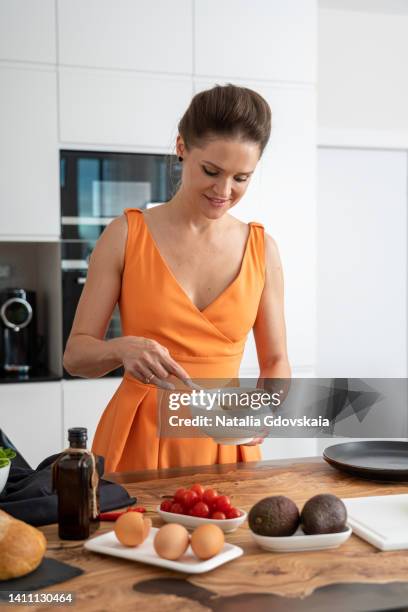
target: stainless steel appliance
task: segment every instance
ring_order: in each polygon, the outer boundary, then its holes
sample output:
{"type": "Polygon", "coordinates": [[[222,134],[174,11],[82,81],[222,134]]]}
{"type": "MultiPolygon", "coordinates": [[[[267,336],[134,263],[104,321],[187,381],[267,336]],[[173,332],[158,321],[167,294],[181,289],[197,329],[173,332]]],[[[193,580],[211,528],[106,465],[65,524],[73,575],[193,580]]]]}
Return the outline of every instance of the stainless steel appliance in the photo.
{"type": "Polygon", "coordinates": [[[61,214],[61,236],[63,240],[78,240],[89,241],[96,240],[105,227],[113,218],[122,214],[124,208],[131,207],[144,209],[155,203],[160,203],[169,200],[177,188],[181,175],[181,166],[176,157],[162,154],[149,154],[61,150],[60,156],[61,214]]]}
{"type": "Polygon", "coordinates": [[[34,292],[19,288],[8,288],[0,291],[0,369],[4,372],[21,374],[29,372],[36,364],[37,348],[37,319],[36,296],[34,292]]]}
{"type": "MultiPolygon", "coordinates": [[[[89,259],[91,253],[94,247],[95,242],[84,242],[80,241],[74,242],[64,241],[61,246],[62,252],[62,259],[61,263],[62,271],[63,322],[63,343],[64,349],[70,333],[76,310],[86,279],[89,259]]],[[[118,306],[114,311],[104,339],[108,339],[121,336],[120,316],[118,306]]],[[[107,376],[123,376],[123,369],[120,368],[107,374],[107,376]]],[[[72,378],[65,370],[63,374],[64,378],[72,378]]]]}
{"type": "MultiPolygon", "coordinates": [[[[70,332],[76,309],[86,278],[89,257],[99,236],[112,219],[122,214],[124,208],[131,207],[143,209],[169,200],[176,190],[181,177],[181,166],[176,157],[160,154],[147,154],[61,150],[60,156],[61,222],[62,286],[63,308],[63,337],[64,349],[70,332]]],[[[116,306],[106,334],[105,339],[121,336],[120,315],[116,306]]],[[[124,371],[120,368],[108,374],[108,376],[121,376],[124,371]]],[[[70,378],[69,374],[64,371],[64,378],[70,378]]]]}

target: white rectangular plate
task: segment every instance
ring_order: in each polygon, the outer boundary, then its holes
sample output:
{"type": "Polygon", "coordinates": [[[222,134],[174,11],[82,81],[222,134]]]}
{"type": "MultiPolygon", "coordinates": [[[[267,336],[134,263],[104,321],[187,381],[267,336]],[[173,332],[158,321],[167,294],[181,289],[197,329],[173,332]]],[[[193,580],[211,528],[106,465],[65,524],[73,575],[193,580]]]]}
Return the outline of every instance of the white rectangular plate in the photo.
{"type": "Polygon", "coordinates": [[[262,548],[275,552],[295,552],[319,550],[334,548],[338,547],[350,537],[352,531],[349,527],[344,531],[336,533],[309,535],[305,535],[300,527],[292,536],[277,537],[263,536],[250,532],[256,543],[262,548]]]}
{"type": "Polygon", "coordinates": [[[398,494],[396,495],[372,496],[356,498],[347,498],[342,500],[346,506],[348,514],[348,522],[356,534],[381,550],[395,550],[408,548],[408,494],[398,494]]]}
{"type": "Polygon", "coordinates": [[[83,547],[93,552],[115,556],[130,560],[157,566],[190,574],[195,574],[207,572],[227,562],[239,557],[243,554],[243,549],[235,545],[225,543],[223,548],[219,554],[208,560],[202,561],[197,558],[192,551],[190,546],[182,557],[176,561],[167,560],[162,558],[157,555],[153,547],[153,541],[158,529],[152,528],[148,537],[139,547],[126,547],[119,543],[113,531],[101,535],[86,541],[83,547]]]}

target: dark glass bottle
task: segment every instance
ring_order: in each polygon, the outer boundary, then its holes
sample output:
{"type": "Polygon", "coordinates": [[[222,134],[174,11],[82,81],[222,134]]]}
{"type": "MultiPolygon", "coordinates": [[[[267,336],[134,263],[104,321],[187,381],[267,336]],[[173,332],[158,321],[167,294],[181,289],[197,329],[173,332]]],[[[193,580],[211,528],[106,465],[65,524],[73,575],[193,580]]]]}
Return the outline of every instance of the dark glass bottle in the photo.
{"type": "Polygon", "coordinates": [[[99,527],[99,504],[98,477],[94,455],[86,448],[87,442],[87,429],[80,427],[68,429],[69,448],[62,452],[53,465],[53,490],[57,491],[58,503],[58,514],[59,538],[67,540],[78,540],[88,538],[90,534],[99,527]]]}

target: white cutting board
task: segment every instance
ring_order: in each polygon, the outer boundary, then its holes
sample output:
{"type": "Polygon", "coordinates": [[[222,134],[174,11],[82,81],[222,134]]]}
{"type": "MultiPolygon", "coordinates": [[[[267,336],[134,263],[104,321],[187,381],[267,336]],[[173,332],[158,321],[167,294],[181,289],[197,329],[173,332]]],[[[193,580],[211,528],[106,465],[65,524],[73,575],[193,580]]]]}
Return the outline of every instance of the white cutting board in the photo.
{"type": "Polygon", "coordinates": [[[389,550],[408,549],[408,494],[376,496],[355,498],[347,498],[342,500],[346,506],[348,515],[347,523],[352,527],[354,533],[381,550],[389,550]]]}

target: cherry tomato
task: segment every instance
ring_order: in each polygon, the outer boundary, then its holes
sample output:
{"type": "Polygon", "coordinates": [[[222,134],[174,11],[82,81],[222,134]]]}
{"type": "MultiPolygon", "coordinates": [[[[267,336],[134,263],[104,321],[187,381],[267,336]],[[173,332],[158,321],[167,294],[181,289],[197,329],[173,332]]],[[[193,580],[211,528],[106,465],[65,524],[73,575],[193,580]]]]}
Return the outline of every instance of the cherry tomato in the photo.
{"type": "Polygon", "coordinates": [[[170,512],[173,504],[174,503],[173,500],[167,499],[163,501],[162,500],[160,507],[160,509],[166,512],[170,512]]]}
{"type": "Polygon", "coordinates": [[[212,513],[210,518],[216,520],[224,520],[226,519],[226,515],[222,512],[218,511],[212,513]]]}
{"type": "Polygon", "coordinates": [[[229,497],[225,495],[220,495],[215,498],[213,502],[213,506],[216,511],[224,512],[224,513],[231,508],[231,503],[229,497]]]}
{"type": "Polygon", "coordinates": [[[228,511],[227,509],[226,515],[227,519],[232,519],[237,518],[241,516],[241,512],[235,507],[230,507],[228,511]]]}
{"type": "Polygon", "coordinates": [[[181,503],[186,510],[192,507],[199,501],[200,501],[198,496],[196,492],[192,490],[188,490],[184,492],[184,493],[181,500],[181,503]]]}
{"type": "Polygon", "coordinates": [[[182,505],[180,503],[176,502],[171,504],[170,512],[177,514],[184,514],[184,509],[182,505]]]}
{"type": "Polygon", "coordinates": [[[204,493],[204,488],[201,484],[197,483],[194,483],[190,488],[191,491],[195,491],[196,492],[198,496],[200,501],[201,501],[204,493]]]}
{"type": "Polygon", "coordinates": [[[204,518],[208,518],[210,512],[209,508],[207,504],[203,502],[199,502],[194,505],[191,512],[193,517],[194,516],[204,518]]]}
{"type": "Polygon", "coordinates": [[[209,505],[213,505],[214,500],[218,495],[217,491],[214,489],[209,488],[211,489],[206,489],[203,494],[202,500],[205,504],[209,505]]]}
{"type": "Polygon", "coordinates": [[[180,489],[177,489],[174,495],[174,498],[175,502],[182,503],[182,498],[184,494],[186,491],[186,489],[182,488],[178,488],[180,489]]]}

